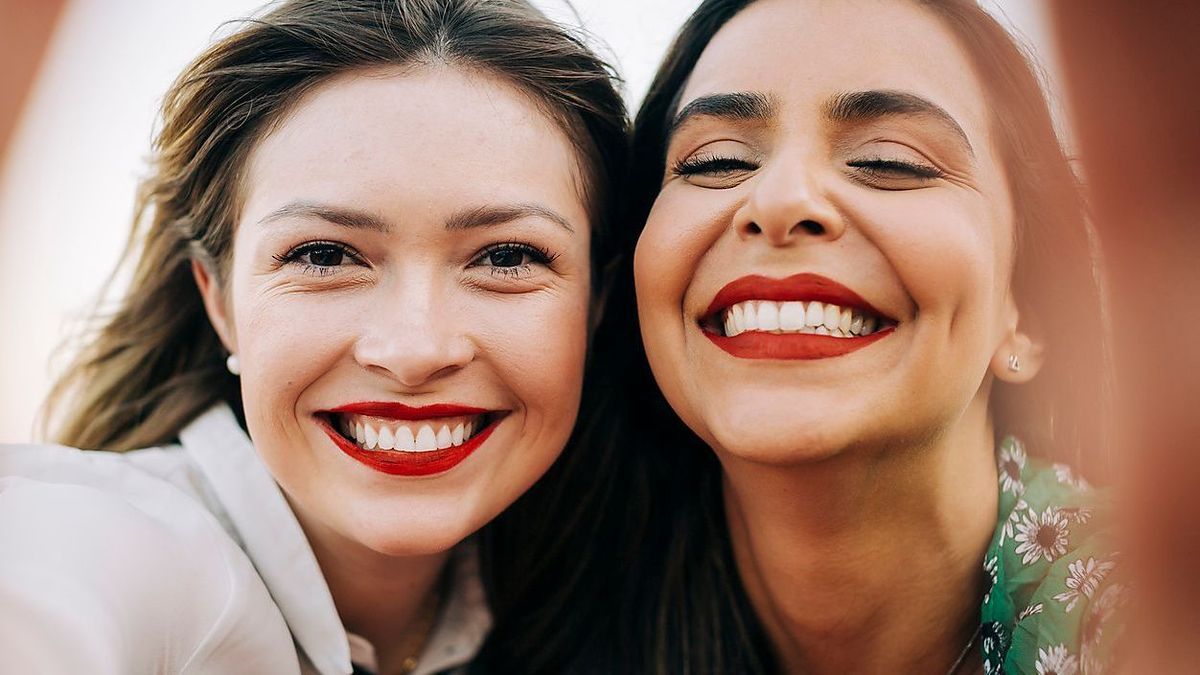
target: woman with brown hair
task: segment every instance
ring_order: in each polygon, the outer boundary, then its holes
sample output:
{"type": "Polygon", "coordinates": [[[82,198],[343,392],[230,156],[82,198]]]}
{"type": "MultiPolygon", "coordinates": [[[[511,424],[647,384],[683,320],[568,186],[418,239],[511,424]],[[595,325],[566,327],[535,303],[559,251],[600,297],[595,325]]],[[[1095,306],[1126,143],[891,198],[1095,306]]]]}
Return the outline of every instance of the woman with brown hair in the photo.
{"type": "Polygon", "coordinates": [[[661,68],[635,123],[634,166],[627,189],[637,253],[609,305],[637,302],[639,325],[610,313],[596,340],[645,346],[645,361],[619,368],[633,421],[622,436],[595,444],[615,447],[625,490],[594,511],[614,516],[611,564],[621,581],[606,585],[599,572],[581,605],[608,619],[574,627],[593,644],[571,672],[740,673],[1099,673],[1114,629],[1106,622],[1121,596],[1094,493],[1064,461],[1099,457],[1106,444],[1105,326],[1090,229],[1034,73],[1005,30],[972,0],[705,0],[684,27],[661,68]]]}
{"type": "Polygon", "coordinates": [[[187,69],[169,91],[128,254],[135,265],[132,283],[57,388],[61,443],[102,453],[39,445],[0,449],[0,670],[17,672],[424,673],[459,671],[475,657],[492,624],[488,590],[507,585],[486,563],[508,535],[489,535],[487,525],[541,477],[567,444],[580,403],[589,335],[599,293],[598,274],[611,259],[611,187],[624,163],[626,118],[609,69],[579,41],[522,0],[293,0],[278,4],[212,46],[187,69]],[[472,535],[484,529],[483,567],[472,535]]]}

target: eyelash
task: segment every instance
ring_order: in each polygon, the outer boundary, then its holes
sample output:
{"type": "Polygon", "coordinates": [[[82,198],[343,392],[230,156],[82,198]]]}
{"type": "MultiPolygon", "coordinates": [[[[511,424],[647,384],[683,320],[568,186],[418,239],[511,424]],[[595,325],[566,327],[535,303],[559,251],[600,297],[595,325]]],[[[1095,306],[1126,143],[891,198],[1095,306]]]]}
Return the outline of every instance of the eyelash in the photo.
{"type": "MultiPolygon", "coordinates": [[[[529,258],[534,263],[549,267],[559,256],[547,249],[519,242],[504,242],[489,246],[477,254],[470,264],[471,267],[487,267],[491,275],[515,278],[528,271],[529,263],[508,267],[483,264],[483,261],[496,252],[507,251],[517,252],[529,258]]],[[[349,258],[356,264],[365,264],[358,252],[343,243],[329,241],[316,241],[303,244],[292,249],[285,254],[272,256],[281,266],[294,263],[302,265],[301,272],[318,276],[327,276],[335,273],[336,268],[342,265],[318,265],[303,261],[303,257],[318,251],[336,251],[349,258]]]]}
{"type": "MultiPolygon", "coordinates": [[[[737,171],[751,171],[758,168],[755,164],[738,158],[709,155],[698,155],[678,161],[670,168],[673,175],[684,177],[703,174],[725,174],[737,171]]],[[[931,179],[944,177],[946,173],[934,166],[910,161],[875,158],[848,162],[848,166],[859,169],[876,177],[894,177],[898,174],[904,174],[923,179],[931,179]]]]}
{"type": "Polygon", "coordinates": [[[725,157],[713,155],[697,155],[675,162],[671,168],[671,174],[678,176],[689,176],[703,174],[718,174],[731,173],[735,171],[751,171],[757,169],[757,165],[742,159],[731,157],[725,157]]]}
{"type": "Polygon", "coordinates": [[[497,252],[504,251],[514,251],[528,256],[533,263],[549,267],[559,256],[547,249],[520,242],[504,242],[489,246],[480,252],[471,263],[471,267],[487,267],[490,274],[512,278],[517,277],[528,270],[529,264],[527,263],[511,267],[502,267],[494,265],[485,265],[480,262],[497,252]]]}
{"type": "Polygon", "coordinates": [[[897,174],[907,174],[914,177],[926,179],[942,178],[946,174],[940,169],[932,165],[900,160],[875,158],[873,159],[854,160],[846,164],[851,167],[860,169],[869,174],[880,177],[893,177],[897,174]]]}
{"type": "Polygon", "coordinates": [[[357,264],[365,264],[359,253],[352,248],[342,243],[331,241],[313,241],[301,245],[294,248],[282,255],[275,255],[274,258],[281,266],[293,263],[301,264],[303,273],[319,276],[327,276],[334,273],[335,269],[341,265],[317,265],[302,260],[303,256],[319,251],[325,251],[334,250],[349,258],[357,264]]]}

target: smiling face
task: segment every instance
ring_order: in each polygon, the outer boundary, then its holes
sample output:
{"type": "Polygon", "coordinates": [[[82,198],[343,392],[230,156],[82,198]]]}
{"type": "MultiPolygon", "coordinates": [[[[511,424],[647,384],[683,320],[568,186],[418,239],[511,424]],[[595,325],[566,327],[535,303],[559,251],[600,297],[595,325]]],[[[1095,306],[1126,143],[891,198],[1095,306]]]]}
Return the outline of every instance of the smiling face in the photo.
{"type": "Polygon", "coordinates": [[[212,321],[240,362],[242,392],[249,435],[309,533],[391,555],[427,554],[447,550],[497,515],[539,478],[563,449],[577,414],[585,355],[589,298],[589,223],[578,187],[577,157],[565,133],[524,94],[499,79],[442,66],[343,74],[308,93],[254,151],[244,183],[244,206],[236,231],[225,289],[199,274],[212,321]]]}
{"type": "Polygon", "coordinates": [[[637,247],[635,266],[639,313],[648,358],[664,395],[686,423],[722,455],[783,465],[830,456],[848,448],[880,448],[935,439],[974,411],[981,430],[986,423],[990,371],[1010,380],[1026,379],[1036,372],[1036,350],[1016,331],[1017,313],[1008,288],[1013,260],[1013,210],[1004,174],[989,132],[989,106],[967,58],[943,24],[912,2],[759,0],[725,24],[706,48],[681,94],[669,137],[664,182],[637,247]],[[1005,367],[1014,350],[1026,360],[1019,374],[1005,367]]]}

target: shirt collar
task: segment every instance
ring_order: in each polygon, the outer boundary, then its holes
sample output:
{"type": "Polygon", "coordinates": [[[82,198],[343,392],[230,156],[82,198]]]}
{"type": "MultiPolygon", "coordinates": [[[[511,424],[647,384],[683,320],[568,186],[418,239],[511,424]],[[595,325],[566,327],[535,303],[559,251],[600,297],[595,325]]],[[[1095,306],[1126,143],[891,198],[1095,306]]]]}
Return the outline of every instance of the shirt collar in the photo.
{"type": "MultiPolygon", "coordinates": [[[[180,432],[181,443],[208,479],[252,561],[284,617],[296,641],[316,670],[325,675],[351,672],[351,645],[313,552],[288,503],[229,407],[218,403],[180,432]]],[[[480,649],[493,622],[481,580],[477,547],[471,540],[459,545],[452,554],[449,590],[432,633],[419,659],[415,675],[436,673],[468,663],[480,649]]],[[[357,645],[356,654],[370,652],[357,645]]]]}
{"type": "Polygon", "coordinates": [[[236,529],[246,551],[284,617],[295,640],[316,669],[322,674],[349,673],[351,669],[349,644],[331,595],[308,541],[285,498],[227,405],[220,404],[210,409],[183,429],[180,434],[181,443],[205,475],[236,529]]]}

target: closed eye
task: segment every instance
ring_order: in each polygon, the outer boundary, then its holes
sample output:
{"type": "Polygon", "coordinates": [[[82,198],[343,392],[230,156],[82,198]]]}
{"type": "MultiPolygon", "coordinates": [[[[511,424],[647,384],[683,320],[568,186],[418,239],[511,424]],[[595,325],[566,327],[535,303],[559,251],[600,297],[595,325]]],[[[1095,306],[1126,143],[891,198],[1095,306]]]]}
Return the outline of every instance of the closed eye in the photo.
{"type": "Polygon", "coordinates": [[[671,173],[677,176],[685,176],[701,175],[722,176],[741,171],[753,171],[759,167],[755,164],[740,158],[701,154],[692,156],[677,162],[671,167],[671,173]]]}
{"type": "Polygon", "coordinates": [[[946,174],[936,166],[903,160],[874,158],[870,159],[855,160],[847,162],[847,166],[858,169],[867,174],[874,176],[888,178],[897,178],[910,177],[926,179],[941,178],[946,174]]]}

